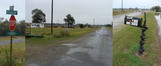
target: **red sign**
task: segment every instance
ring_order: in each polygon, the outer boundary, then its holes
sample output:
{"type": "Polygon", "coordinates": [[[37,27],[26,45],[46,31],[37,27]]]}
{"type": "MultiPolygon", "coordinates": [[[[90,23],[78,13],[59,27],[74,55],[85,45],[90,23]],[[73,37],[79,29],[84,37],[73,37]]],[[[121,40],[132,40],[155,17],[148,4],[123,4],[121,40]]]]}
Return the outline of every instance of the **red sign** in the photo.
{"type": "Polygon", "coordinates": [[[11,15],[10,19],[9,24],[10,31],[14,31],[16,24],[16,20],[14,15],[11,15]]]}

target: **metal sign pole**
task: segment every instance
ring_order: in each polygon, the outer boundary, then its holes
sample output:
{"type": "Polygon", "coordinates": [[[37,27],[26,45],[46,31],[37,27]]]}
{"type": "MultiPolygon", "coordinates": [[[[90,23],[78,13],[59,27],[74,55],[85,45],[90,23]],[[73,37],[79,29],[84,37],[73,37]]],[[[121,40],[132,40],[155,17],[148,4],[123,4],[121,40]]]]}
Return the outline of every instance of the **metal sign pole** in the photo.
{"type": "Polygon", "coordinates": [[[146,40],[145,35],[146,37],[145,32],[148,28],[146,25],[146,12],[144,12],[144,21],[145,19],[143,26],[141,27],[142,31],[142,33],[140,37],[141,38],[140,42],[140,46],[138,51],[138,55],[142,55],[144,51],[144,48],[143,47],[145,43],[145,38],[146,40]]]}
{"type": "Polygon", "coordinates": [[[10,60],[9,65],[12,66],[13,66],[12,59],[12,41],[13,35],[17,35],[16,34],[14,31],[16,25],[13,24],[14,23],[16,24],[17,23],[13,21],[17,21],[16,20],[14,16],[15,15],[17,15],[18,11],[14,11],[14,6],[10,6],[10,9],[9,7],[10,10],[6,10],[6,14],[10,14],[11,15],[10,20],[9,26],[10,30],[10,32],[6,34],[9,34],[11,36],[10,45],[10,60]],[[12,22],[12,23],[11,24],[11,22],[12,22]],[[11,25],[11,26],[10,27],[10,25],[11,25]]]}
{"type": "Polygon", "coordinates": [[[10,66],[14,66],[12,64],[12,34],[11,36],[10,47],[10,66]]]}

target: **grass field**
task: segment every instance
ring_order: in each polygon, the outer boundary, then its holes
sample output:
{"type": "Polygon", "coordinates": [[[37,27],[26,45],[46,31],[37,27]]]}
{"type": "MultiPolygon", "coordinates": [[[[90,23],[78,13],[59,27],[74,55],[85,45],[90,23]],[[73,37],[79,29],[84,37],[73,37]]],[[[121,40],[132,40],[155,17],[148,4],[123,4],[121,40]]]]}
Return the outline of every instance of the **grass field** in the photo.
{"type": "MultiPolygon", "coordinates": [[[[0,41],[9,40],[12,38],[9,36],[0,36],[0,41]]],[[[13,39],[24,39],[26,37],[22,36],[13,36],[13,39]]]]}
{"type": "Polygon", "coordinates": [[[113,15],[116,16],[114,15],[126,14],[134,11],[130,10],[123,10],[125,11],[117,10],[113,10],[113,15]]]}
{"type": "MultiPolygon", "coordinates": [[[[26,40],[27,45],[28,43],[31,44],[59,44],[60,41],[58,40],[66,40],[78,38],[93,31],[97,29],[99,29],[99,27],[95,28],[82,28],[84,29],[78,28],[69,28],[69,36],[61,36],[60,32],[66,29],[67,28],[62,28],[58,27],[60,28],[54,28],[53,31],[54,35],[43,35],[46,37],[42,38],[30,38],[26,40]]],[[[52,29],[48,28],[32,28],[32,34],[35,35],[40,35],[45,33],[46,34],[50,34],[50,30],[52,29]]],[[[29,33],[30,29],[26,29],[26,32],[29,33]]]]}
{"type": "MultiPolygon", "coordinates": [[[[13,60],[12,59],[13,63],[13,66],[25,66],[25,43],[16,43],[18,44],[13,44],[13,47],[12,52],[13,50],[12,54],[13,60]]],[[[10,45],[3,45],[5,46],[0,46],[0,66],[11,66],[9,65],[10,55],[10,45]]]]}
{"type": "MultiPolygon", "coordinates": [[[[116,32],[114,30],[113,37],[113,62],[114,66],[150,66],[152,63],[152,59],[155,55],[155,46],[154,48],[155,42],[155,19],[153,15],[155,14],[153,13],[147,13],[147,22],[148,30],[144,33],[148,36],[146,36],[147,40],[146,38],[146,44],[144,45],[145,51],[143,55],[142,56],[138,56],[137,53],[139,46],[140,37],[141,33],[141,28],[127,25],[125,26],[120,30],[116,32]]],[[[144,16],[139,16],[142,17],[144,16]]]]}

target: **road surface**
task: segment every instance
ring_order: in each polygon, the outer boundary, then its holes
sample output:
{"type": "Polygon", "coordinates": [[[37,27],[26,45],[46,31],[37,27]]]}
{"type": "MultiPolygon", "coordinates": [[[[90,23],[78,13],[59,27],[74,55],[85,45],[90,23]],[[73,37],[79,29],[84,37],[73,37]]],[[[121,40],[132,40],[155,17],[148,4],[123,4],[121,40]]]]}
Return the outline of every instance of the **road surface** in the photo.
{"type": "Polygon", "coordinates": [[[155,15],[155,17],[157,21],[157,23],[159,27],[159,34],[161,37],[161,28],[160,30],[161,26],[161,15],[155,15]]]}
{"type": "Polygon", "coordinates": [[[124,26],[124,21],[125,15],[130,16],[134,16],[134,17],[138,16],[142,14],[141,12],[132,12],[134,13],[125,14],[113,16],[113,29],[115,29],[120,28],[123,24],[124,26]]]}
{"type": "MultiPolygon", "coordinates": [[[[16,39],[12,41],[14,43],[12,44],[18,43],[25,42],[25,39],[16,39]]],[[[3,40],[5,41],[0,41],[0,45],[6,45],[10,44],[10,40],[3,40]]]]}
{"type": "Polygon", "coordinates": [[[26,61],[26,66],[112,66],[113,64],[113,55],[112,46],[113,48],[112,41],[112,31],[111,31],[104,27],[100,28],[102,29],[96,30],[96,31],[89,34],[78,39],[72,41],[72,42],[65,44],[59,45],[61,46],[54,47],[46,52],[44,55],[40,54],[43,56],[34,59],[32,58],[31,60],[31,58],[26,61]]]}

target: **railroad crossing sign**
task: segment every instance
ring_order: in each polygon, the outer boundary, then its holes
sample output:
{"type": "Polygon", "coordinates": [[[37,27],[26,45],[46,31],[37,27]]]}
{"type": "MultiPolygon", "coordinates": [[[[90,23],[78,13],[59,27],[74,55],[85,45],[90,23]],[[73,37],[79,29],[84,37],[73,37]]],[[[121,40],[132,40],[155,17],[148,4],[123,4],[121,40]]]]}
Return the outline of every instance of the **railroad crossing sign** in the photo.
{"type": "Polygon", "coordinates": [[[142,26],[142,18],[135,17],[125,16],[125,20],[124,24],[129,25],[140,27],[142,26]]]}
{"type": "Polygon", "coordinates": [[[18,13],[18,11],[14,11],[14,6],[10,6],[10,10],[6,10],[6,14],[17,15],[18,13]]]}
{"type": "Polygon", "coordinates": [[[10,31],[14,31],[16,24],[16,20],[14,16],[15,15],[11,15],[10,19],[9,24],[10,31]]]}

